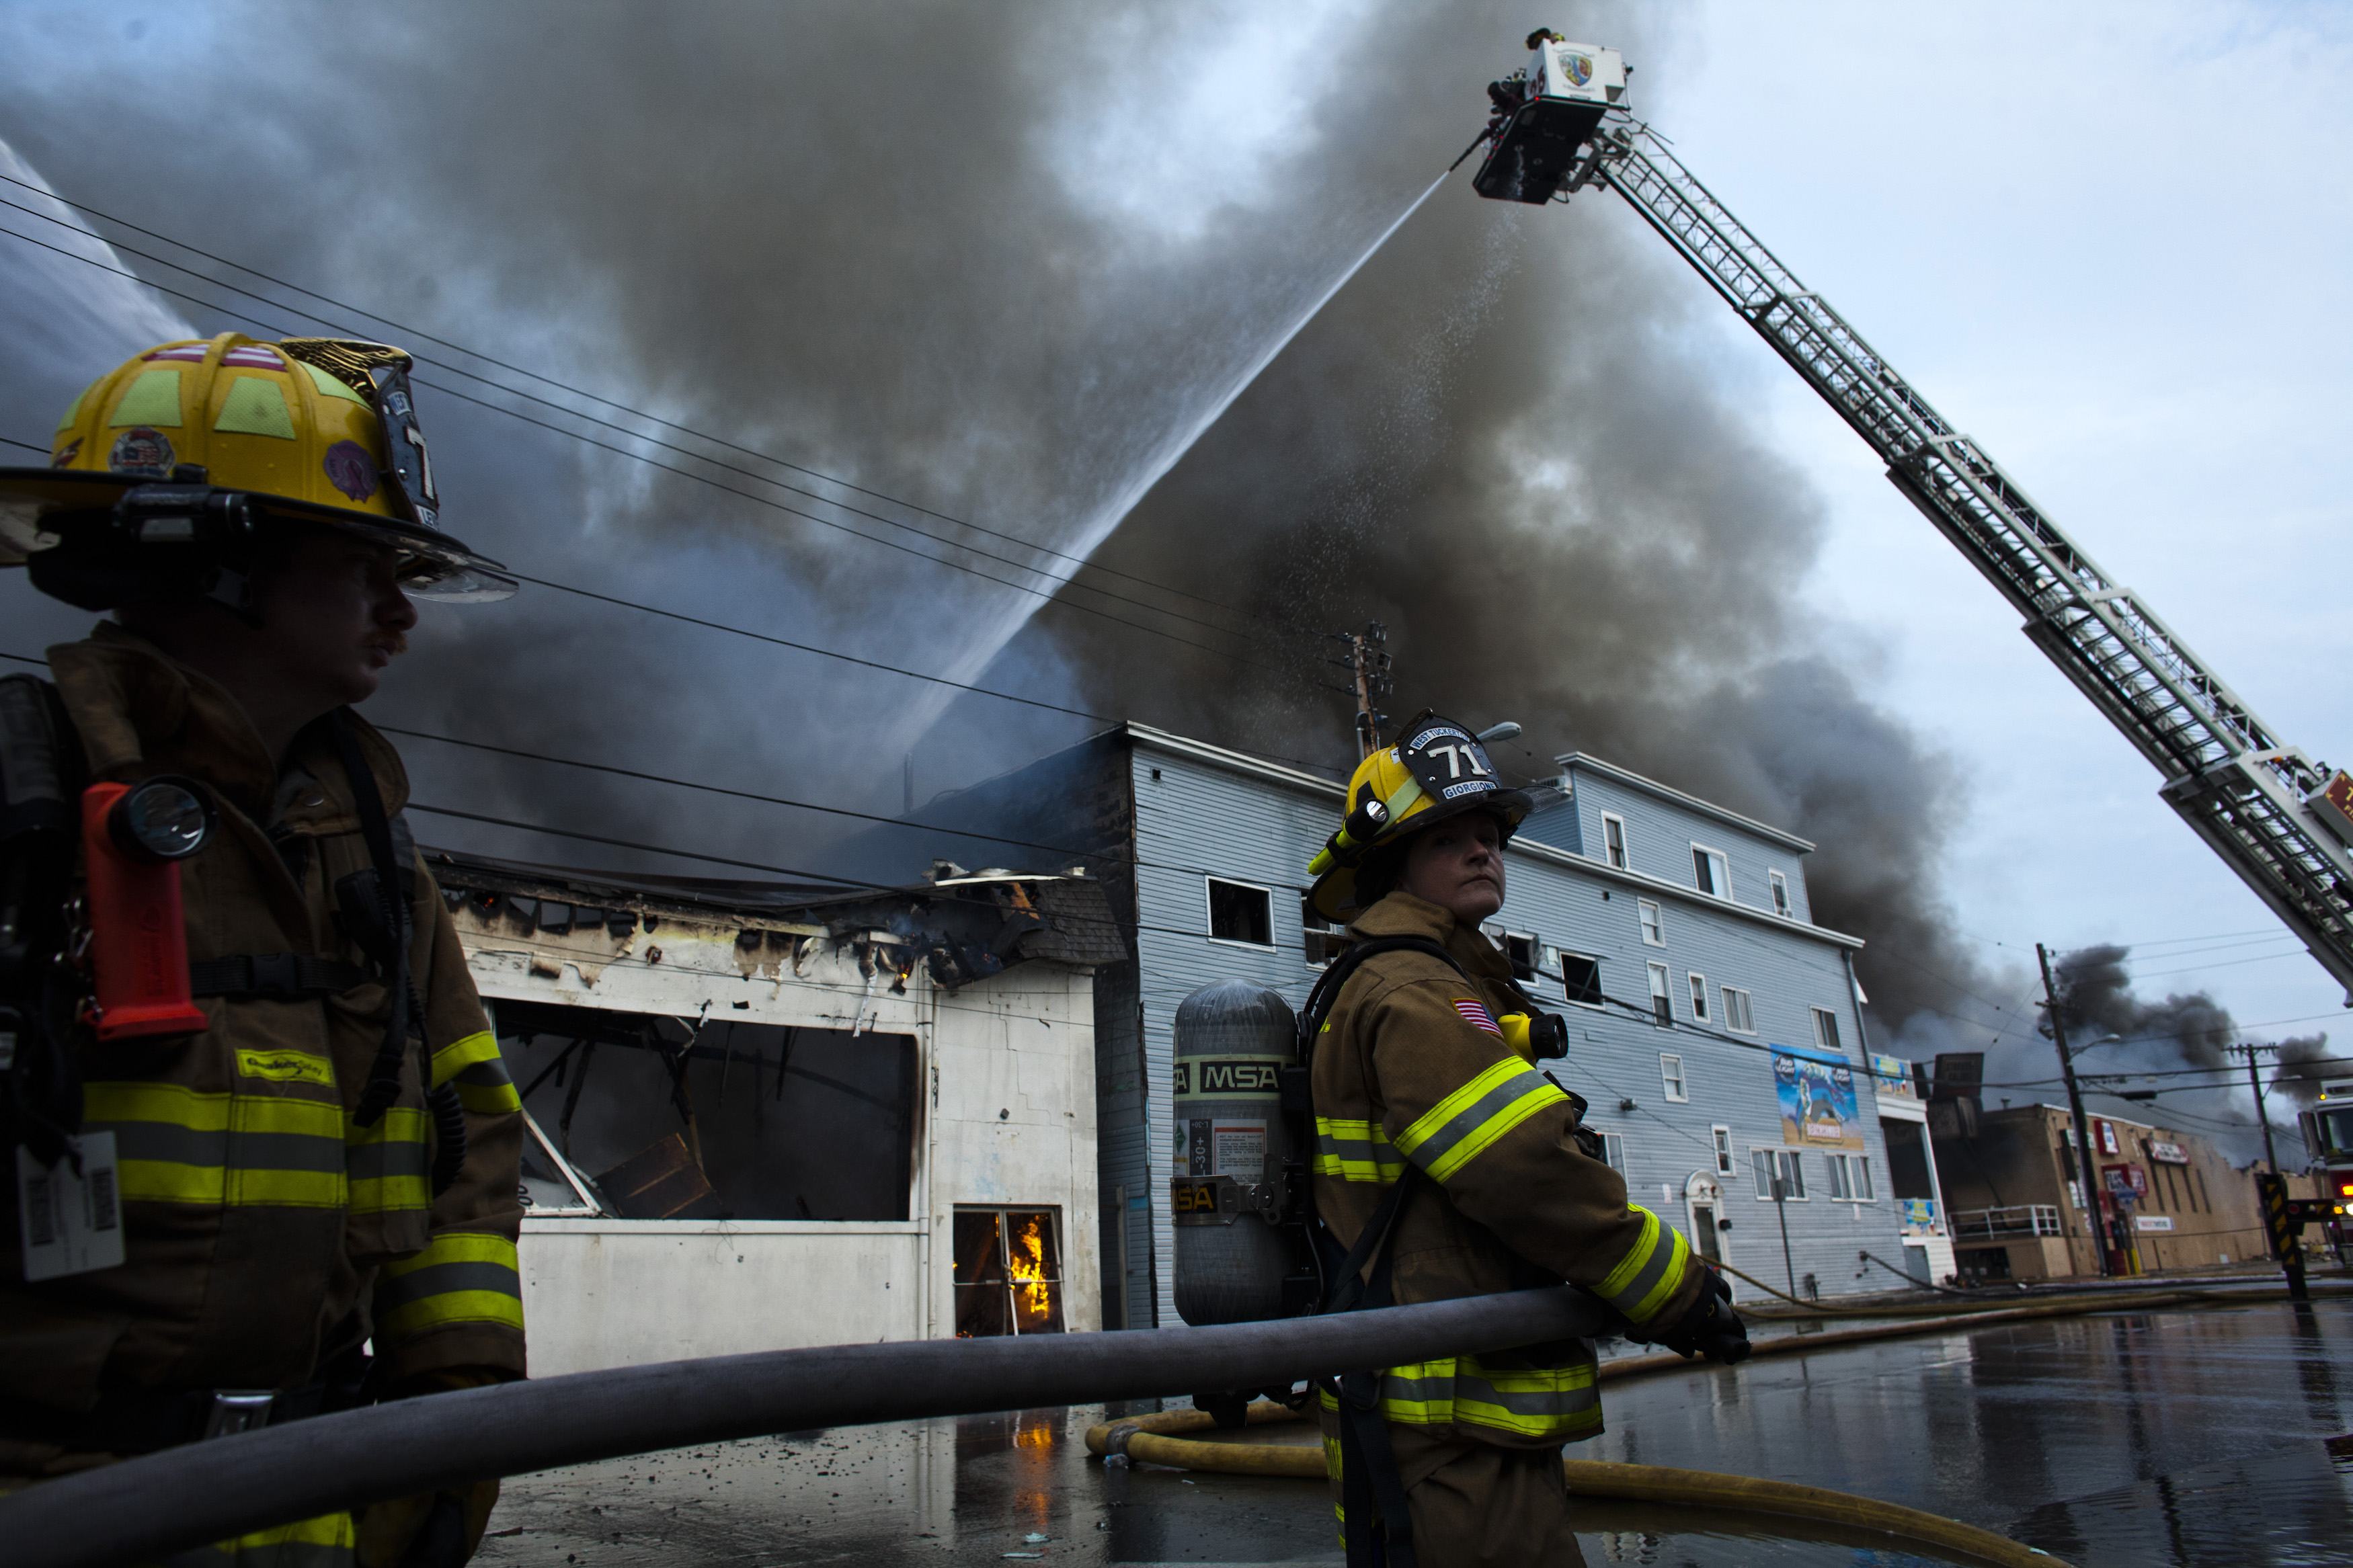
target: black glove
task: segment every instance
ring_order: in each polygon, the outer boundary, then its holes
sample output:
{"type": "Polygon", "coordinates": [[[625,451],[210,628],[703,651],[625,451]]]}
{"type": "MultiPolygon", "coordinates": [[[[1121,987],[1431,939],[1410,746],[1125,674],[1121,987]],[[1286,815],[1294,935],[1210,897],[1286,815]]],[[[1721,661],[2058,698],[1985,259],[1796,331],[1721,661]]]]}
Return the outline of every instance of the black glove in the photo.
{"type": "Polygon", "coordinates": [[[1674,1324],[1654,1336],[1653,1342],[1689,1359],[1699,1355],[1725,1365],[1739,1363],[1752,1352],[1745,1326],[1730,1306],[1731,1288],[1716,1270],[1702,1266],[1704,1283],[1697,1300],[1674,1324]]]}

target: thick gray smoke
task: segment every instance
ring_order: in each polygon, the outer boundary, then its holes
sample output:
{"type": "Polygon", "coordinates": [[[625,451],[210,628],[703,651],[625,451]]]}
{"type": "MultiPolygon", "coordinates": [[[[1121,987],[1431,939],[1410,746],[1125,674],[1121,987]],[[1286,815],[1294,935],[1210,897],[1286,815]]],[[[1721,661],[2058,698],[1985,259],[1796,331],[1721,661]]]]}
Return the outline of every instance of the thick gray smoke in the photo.
{"type": "MultiPolygon", "coordinates": [[[[808,642],[1336,767],[1346,764],[1349,710],[1319,637],[1381,619],[1399,664],[1398,703],[1525,724],[1525,771],[1585,748],[1817,839],[1809,874],[1820,919],[1870,940],[1862,964],[1884,1035],[1915,1052],[2031,1036],[2023,974],[1989,968],[1950,935],[1939,872],[1966,773],[1859,690],[1851,635],[1797,607],[1823,537],[1818,500],[1769,448],[1746,406],[1781,369],[1700,329],[1722,306],[1610,195],[1538,211],[1476,201],[1464,174],[1439,190],[1097,548],[1127,501],[1463,146],[1535,20],[1624,48],[1643,110],[1672,124],[1680,17],[1661,6],[1282,8],[1219,5],[660,8],[585,1],[562,9],[432,5],[332,12],[261,2],[158,14],[26,4],[0,77],[0,135],[76,198],[487,352],[913,503],[885,503],[556,393],[635,437],[422,371],[450,526],[524,571],[808,642]],[[822,519],[800,517],[483,410],[459,390],[822,519]]],[[[505,608],[433,611],[375,716],[407,726],[889,814],[911,769],[919,800],[1076,741],[1093,721],[940,689],[533,589],[505,608]]],[[[784,866],[827,869],[849,823],[413,742],[405,742],[422,800],[784,866]]],[[[37,442],[79,384],[128,350],[121,323],[77,367],[52,345],[0,369],[0,434],[37,442]]],[[[442,842],[580,864],[630,863],[628,851],[439,819],[425,825],[442,842]]],[[[0,301],[14,321],[51,319],[16,241],[0,241],[0,301]]],[[[0,606],[26,644],[76,623],[6,583],[0,606]]],[[[271,334],[322,330],[285,309],[251,307],[271,334]]],[[[206,331],[246,323],[179,305],[206,331]]]]}

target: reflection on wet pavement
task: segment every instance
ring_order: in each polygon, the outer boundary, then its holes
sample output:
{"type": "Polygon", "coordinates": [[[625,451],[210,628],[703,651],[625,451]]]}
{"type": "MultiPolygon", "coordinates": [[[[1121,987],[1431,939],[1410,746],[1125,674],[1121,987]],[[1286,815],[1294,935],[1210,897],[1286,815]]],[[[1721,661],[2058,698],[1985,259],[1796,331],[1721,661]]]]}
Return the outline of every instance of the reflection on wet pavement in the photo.
{"type": "MultiPolygon", "coordinates": [[[[2088,1568],[2147,1564],[2353,1564],[2353,1302],[2026,1321],[1627,1383],[1608,1389],[1609,1431],[1577,1456],[1732,1471],[1835,1488],[1945,1513],[2011,1535],[2088,1568]]],[[[480,1559],[483,1564],[973,1564],[1020,1561],[1131,1564],[1338,1563],[1326,1493],[1314,1483],[1106,1467],[1086,1457],[1081,1435],[1103,1414],[1096,1407],[797,1435],[622,1460],[510,1480],[480,1559]]],[[[1746,1533],[1751,1522],[1598,1503],[1586,1515],[1585,1551],[1591,1563],[1712,1565],[1926,1563],[1856,1539],[1770,1540],[1746,1533]]]]}

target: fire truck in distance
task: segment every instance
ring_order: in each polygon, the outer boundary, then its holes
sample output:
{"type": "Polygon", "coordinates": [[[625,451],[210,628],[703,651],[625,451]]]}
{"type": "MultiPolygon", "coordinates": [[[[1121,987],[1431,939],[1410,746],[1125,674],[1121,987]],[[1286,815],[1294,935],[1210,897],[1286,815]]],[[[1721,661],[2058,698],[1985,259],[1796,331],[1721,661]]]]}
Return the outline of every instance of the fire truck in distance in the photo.
{"type": "Polygon", "coordinates": [[[2315,1108],[2299,1113],[2302,1132],[2321,1184],[2321,1201],[2329,1238],[2341,1248],[2353,1230],[2353,1078],[2324,1081],[2315,1108]]]}

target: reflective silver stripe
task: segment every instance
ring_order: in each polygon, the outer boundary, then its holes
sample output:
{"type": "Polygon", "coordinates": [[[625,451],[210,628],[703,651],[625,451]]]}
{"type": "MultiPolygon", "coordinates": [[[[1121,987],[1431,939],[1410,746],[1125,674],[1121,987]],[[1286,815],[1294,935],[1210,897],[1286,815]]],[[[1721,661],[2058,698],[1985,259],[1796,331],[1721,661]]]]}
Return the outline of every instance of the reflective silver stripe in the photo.
{"type": "Polygon", "coordinates": [[[1548,1103],[1567,1103],[1566,1094],[1537,1072],[1512,1058],[1493,1064],[1435,1107],[1398,1139],[1398,1148],[1442,1184],[1491,1144],[1548,1103]]]}
{"type": "Polygon", "coordinates": [[[486,1261],[459,1261],[436,1264],[401,1275],[381,1279],[375,1296],[378,1315],[427,1297],[461,1291],[492,1291],[510,1296],[520,1296],[519,1272],[514,1268],[486,1261]]]}
{"type": "Polygon", "coordinates": [[[116,1132],[118,1159],[160,1162],[216,1168],[233,1165],[242,1170],[283,1170],[339,1173],[344,1168],[342,1140],[310,1134],[229,1130],[203,1130],[158,1121],[91,1120],[88,1127],[116,1132]]]}

